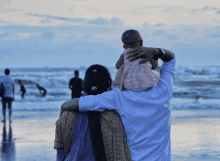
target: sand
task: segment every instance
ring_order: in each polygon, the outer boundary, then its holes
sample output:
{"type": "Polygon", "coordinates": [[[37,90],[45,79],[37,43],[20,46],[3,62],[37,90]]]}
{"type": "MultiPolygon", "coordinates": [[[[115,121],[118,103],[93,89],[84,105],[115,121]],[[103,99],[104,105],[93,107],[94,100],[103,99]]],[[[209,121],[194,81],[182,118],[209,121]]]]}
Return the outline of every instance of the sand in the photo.
{"type": "MultiPolygon", "coordinates": [[[[11,126],[12,136],[12,141],[7,141],[9,134],[9,124],[7,119],[6,126],[6,140],[2,140],[3,138],[3,123],[0,124],[2,134],[0,138],[1,142],[1,153],[0,155],[1,161],[56,161],[56,150],[52,147],[54,147],[55,130],[55,123],[59,116],[59,111],[21,112],[14,111],[12,115],[12,122],[11,126]]],[[[220,160],[220,111],[212,110],[195,110],[191,111],[183,110],[177,111],[172,111],[171,144],[172,161],[176,161],[215,161],[220,160]]],[[[2,114],[0,117],[1,121],[3,119],[2,114]]]]}

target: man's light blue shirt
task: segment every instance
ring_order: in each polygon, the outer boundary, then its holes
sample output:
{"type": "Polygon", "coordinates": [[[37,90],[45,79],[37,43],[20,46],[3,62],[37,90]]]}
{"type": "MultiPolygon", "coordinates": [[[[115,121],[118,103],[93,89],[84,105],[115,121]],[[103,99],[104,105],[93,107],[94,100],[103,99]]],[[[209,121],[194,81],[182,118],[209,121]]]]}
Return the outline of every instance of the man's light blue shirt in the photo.
{"type": "Polygon", "coordinates": [[[133,161],[143,161],[147,160],[154,161],[171,161],[171,142],[170,138],[171,122],[171,111],[169,103],[172,96],[173,81],[174,79],[176,59],[174,59],[168,62],[163,62],[162,67],[160,72],[161,78],[158,83],[155,87],[140,91],[128,90],[124,90],[121,92],[117,87],[112,90],[98,95],[87,96],[79,98],[79,109],[81,112],[94,111],[104,112],[106,110],[113,110],[119,114],[122,120],[124,127],[128,145],[131,155],[133,161]]]}

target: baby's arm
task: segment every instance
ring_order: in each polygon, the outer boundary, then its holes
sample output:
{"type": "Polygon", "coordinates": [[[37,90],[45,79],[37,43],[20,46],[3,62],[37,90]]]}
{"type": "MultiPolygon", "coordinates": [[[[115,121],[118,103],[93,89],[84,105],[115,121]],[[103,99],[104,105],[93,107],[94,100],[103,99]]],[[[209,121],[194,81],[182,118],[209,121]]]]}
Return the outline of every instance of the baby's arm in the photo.
{"type": "Polygon", "coordinates": [[[124,52],[120,57],[116,64],[116,68],[119,69],[124,63],[124,52]]]}

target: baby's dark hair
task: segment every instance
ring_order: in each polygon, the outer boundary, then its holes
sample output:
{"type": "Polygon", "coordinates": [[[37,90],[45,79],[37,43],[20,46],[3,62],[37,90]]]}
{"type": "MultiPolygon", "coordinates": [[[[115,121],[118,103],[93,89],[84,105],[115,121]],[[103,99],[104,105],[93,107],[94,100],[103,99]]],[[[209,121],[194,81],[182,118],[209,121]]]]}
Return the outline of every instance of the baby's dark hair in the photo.
{"type": "Polygon", "coordinates": [[[141,36],[139,32],[137,30],[129,29],[131,30],[126,30],[122,35],[121,39],[124,45],[124,48],[139,46],[142,46],[143,45],[143,41],[141,36]]]}

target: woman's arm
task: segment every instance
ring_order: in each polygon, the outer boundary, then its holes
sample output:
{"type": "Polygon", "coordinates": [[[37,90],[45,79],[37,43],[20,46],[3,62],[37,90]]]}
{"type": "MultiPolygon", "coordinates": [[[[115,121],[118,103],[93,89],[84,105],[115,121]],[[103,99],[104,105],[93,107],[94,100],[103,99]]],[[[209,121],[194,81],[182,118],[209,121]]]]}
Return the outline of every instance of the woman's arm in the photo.
{"type": "Polygon", "coordinates": [[[116,64],[116,68],[119,69],[124,63],[124,54],[122,54],[116,64]]]}

